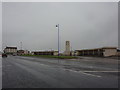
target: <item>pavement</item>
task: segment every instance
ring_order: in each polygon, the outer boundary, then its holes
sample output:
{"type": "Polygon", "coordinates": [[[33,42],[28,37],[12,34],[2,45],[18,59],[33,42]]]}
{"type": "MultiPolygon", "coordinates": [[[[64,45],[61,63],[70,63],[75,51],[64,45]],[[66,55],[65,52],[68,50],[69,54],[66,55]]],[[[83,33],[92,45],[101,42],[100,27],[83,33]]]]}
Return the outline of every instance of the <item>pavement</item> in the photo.
{"type": "Polygon", "coordinates": [[[118,64],[119,63],[117,59],[102,58],[86,57],[81,57],[78,59],[54,59],[33,57],[15,56],[9,56],[6,58],[2,58],[2,88],[118,88],[118,64]]]}

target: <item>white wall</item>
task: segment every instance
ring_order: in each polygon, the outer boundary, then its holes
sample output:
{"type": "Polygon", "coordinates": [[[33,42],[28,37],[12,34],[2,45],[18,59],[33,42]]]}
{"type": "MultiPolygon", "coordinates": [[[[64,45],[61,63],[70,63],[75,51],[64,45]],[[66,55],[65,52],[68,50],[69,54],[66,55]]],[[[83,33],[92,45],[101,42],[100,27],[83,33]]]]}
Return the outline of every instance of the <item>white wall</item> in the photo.
{"type": "Polygon", "coordinates": [[[106,51],[103,52],[104,56],[111,56],[116,55],[117,51],[117,49],[103,49],[106,51]]]}
{"type": "Polygon", "coordinates": [[[54,52],[53,55],[57,56],[58,54],[58,52],[54,52]]]}

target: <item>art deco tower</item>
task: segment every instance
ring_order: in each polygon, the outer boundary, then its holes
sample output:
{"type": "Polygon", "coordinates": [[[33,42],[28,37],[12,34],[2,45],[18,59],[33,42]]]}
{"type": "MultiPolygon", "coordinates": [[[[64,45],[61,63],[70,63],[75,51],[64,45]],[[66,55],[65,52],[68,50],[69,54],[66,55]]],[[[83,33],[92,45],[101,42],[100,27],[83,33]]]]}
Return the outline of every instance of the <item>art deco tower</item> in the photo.
{"type": "Polygon", "coordinates": [[[65,51],[65,55],[68,55],[69,57],[70,53],[70,41],[66,41],[65,45],[66,49],[65,51]]]}

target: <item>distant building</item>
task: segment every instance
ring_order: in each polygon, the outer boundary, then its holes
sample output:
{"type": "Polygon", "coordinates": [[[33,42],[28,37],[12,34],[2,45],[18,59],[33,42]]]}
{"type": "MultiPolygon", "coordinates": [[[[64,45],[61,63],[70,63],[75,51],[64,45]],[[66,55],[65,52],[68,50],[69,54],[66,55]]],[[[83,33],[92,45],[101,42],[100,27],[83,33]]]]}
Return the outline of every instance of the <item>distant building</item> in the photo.
{"type": "Polygon", "coordinates": [[[17,55],[24,55],[24,50],[18,50],[17,53],[17,55]]]}
{"type": "Polygon", "coordinates": [[[75,55],[78,56],[106,56],[104,57],[111,56],[116,56],[117,52],[117,48],[115,47],[103,47],[101,48],[91,49],[79,50],[75,50],[75,55]]]}
{"type": "Polygon", "coordinates": [[[17,53],[19,55],[23,55],[30,54],[30,51],[26,50],[18,50],[17,53]]]}
{"type": "Polygon", "coordinates": [[[17,52],[17,47],[7,47],[4,49],[4,53],[9,54],[16,54],[17,52]]]}
{"type": "MultiPolygon", "coordinates": [[[[58,54],[58,51],[53,51],[53,55],[57,56],[58,54]]],[[[59,53],[60,56],[62,54],[60,53],[59,53]]]]}
{"type": "Polygon", "coordinates": [[[117,49],[117,55],[115,55],[120,57],[120,49],[117,49]]]}
{"type": "Polygon", "coordinates": [[[70,56],[75,56],[75,51],[70,51],[70,56]]]}
{"type": "Polygon", "coordinates": [[[70,56],[70,41],[66,41],[65,45],[65,49],[66,49],[64,53],[66,56],[70,56]]]}
{"type": "Polygon", "coordinates": [[[30,51],[26,50],[24,50],[24,54],[30,54],[30,51]]]}
{"type": "Polygon", "coordinates": [[[58,51],[34,51],[30,53],[33,55],[58,55],[58,51]]]}

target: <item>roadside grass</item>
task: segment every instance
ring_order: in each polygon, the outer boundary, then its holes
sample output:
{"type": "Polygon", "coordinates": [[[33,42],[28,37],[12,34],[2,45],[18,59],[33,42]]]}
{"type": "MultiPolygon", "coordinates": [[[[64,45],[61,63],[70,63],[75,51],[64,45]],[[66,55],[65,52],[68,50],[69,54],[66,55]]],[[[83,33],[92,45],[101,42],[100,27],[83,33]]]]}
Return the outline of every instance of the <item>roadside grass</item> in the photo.
{"type": "Polygon", "coordinates": [[[73,56],[59,56],[47,55],[22,55],[20,56],[24,56],[37,57],[49,58],[53,58],[66,59],[77,59],[77,57],[73,56]]]}

